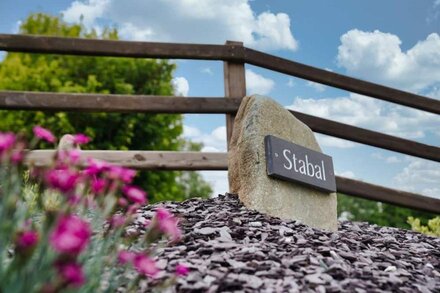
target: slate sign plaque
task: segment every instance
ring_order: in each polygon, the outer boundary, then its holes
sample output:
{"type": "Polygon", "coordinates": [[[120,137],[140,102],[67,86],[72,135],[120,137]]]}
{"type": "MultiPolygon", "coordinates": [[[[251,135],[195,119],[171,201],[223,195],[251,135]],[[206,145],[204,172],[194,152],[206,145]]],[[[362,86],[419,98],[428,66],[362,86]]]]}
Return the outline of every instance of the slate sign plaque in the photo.
{"type": "Polygon", "coordinates": [[[321,153],[290,142],[268,134],[265,138],[265,152],[268,176],[292,182],[308,185],[320,190],[330,192],[336,192],[336,187],[335,178],[332,161],[331,157],[321,153]]]}

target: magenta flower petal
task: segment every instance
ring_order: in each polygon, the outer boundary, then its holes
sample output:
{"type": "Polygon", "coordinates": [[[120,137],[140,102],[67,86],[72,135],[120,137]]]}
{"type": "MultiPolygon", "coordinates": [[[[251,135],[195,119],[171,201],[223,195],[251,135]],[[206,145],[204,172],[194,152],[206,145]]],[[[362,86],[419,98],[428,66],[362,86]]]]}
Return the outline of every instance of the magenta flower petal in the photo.
{"type": "Polygon", "coordinates": [[[0,155],[4,152],[8,151],[14,144],[16,140],[16,138],[15,134],[9,132],[5,133],[0,132],[0,155]]]}
{"type": "Polygon", "coordinates": [[[175,269],[175,274],[178,276],[187,276],[189,273],[189,269],[186,265],[182,264],[178,264],[175,269]]]}
{"type": "Polygon", "coordinates": [[[139,188],[134,186],[124,186],[122,190],[126,196],[129,200],[135,203],[141,204],[141,205],[146,203],[146,192],[139,188]]]}
{"type": "Polygon", "coordinates": [[[56,139],[54,135],[48,130],[40,126],[36,126],[33,128],[33,132],[35,136],[46,141],[51,143],[55,143],[56,139]]]}
{"type": "Polygon", "coordinates": [[[131,169],[126,168],[119,166],[110,166],[107,172],[107,176],[112,179],[117,180],[119,180],[127,184],[132,182],[136,174],[136,171],[131,169]]]}
{"type": "Polygon", "coordinates": [[[70,262],[66,263],[58,263],[55,265],[57,269],[58,273],[65,282],[69,285],[71,285],[75,287],[79,287],[84,284],[86,279],[83,271],[81,266],[78,264],[74,262],[70,262]]]}
{"type": "Polygon", "coordinates": [[[142,254],[138,254],[134,257],[133,264],[135,268],[140,274],[151,277],[154,277],[159,271],[154,260],[147,256],[142,254]]]}
{"type": "Polygon", "coordinates": [[[87,136],[83,134],[77,134],[73,136],[73,139],[74,143],[78,144],[79,145],[86,144],[92,140],[87,136]]]}
{"type": "Polygon", "coordinates": [[[98,194],[103,192],[105,189],[107,185],[107,180],[100,178],[96,178],[98,179],[93,179],[91,185],[91,189],[94,194],[98,194]]]}
{"type": "Polygon", "coordinates": [[[62,192],[66,193],[74,190],[76,186],[80,179],[80,175],[75,171],[68,169],[57,169],[55,170],[49,170],[46,174],[46,181],[49,186],[62,192]]]}
{"type": "Polygon", "coordinates": [[[96,175],[108,169],[110,165],[106,162],[105,161],[97,160],[92,158],[88,158],[87,161],[88,163],[86,168],[83,172],[87,175],[96,175]]]}
{"type": "Polygon", "coordinates": [[[125,250],[123,250],[118,253],[118,262],[122,264],[126,264],[131,262],[133,261],[135,257],[135,254],[136,253],[125,250]]]}
{"type": "Polygon", "coordinates": [[[77,216],[71,215],[63,216],[58,220],[54,229],[50,235],[49,240],[50,244],[57,252],[76,255],[83,251],[87,246],[91,236],[91,230],[88,222],[83,220],[77,216]]]}
{"type": "Polygon", "coordinates": [[[178,227],[178,219],[173,216],[169,211],[163,208],[158,208],[156,211],[155,220],[156,218],[157,225],[159,230],[170,237],[172,241],[176,241],[180,239],[181,237],[181,232],[179,228],[178,227]]]}
{"type": "Polygon", "coordinates": [[[19,250],[23,250],[28,249],[33,247],[38,243],[39,237],[38,233],[36,231],[28,230],[20,233],[19,233],[16,241],[16,245],[19,250]]]}

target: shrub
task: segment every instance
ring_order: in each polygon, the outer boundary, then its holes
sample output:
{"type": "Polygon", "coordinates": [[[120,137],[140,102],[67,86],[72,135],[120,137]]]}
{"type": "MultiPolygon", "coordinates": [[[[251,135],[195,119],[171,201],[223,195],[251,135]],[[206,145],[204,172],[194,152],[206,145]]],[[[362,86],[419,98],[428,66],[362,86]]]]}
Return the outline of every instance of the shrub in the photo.
{"type": "Polygon", "coordinates": [[[412,217],[408,217],[408,222],[411,226],[411,230],[422,233],[427,235],[436,237],[440,237],[440,216],[438,216],[434,218],[429,220],[427,226],[422,225],[420,219],[412,217]]]}
{"type": "MultiPolygon", "coordinates": [[[[149,280],[159,274],[154,253],[155,242],[162,241],[176,242],[181,237],[177,219],[167,210],[159,208],[150,223],[146,223],[146,232],[142,235],[133,235],[128,228],[133,222],[138,208],[147,202],[147,196],[143,190],[132,184],[136,171],[93,159],[82,160],[79,148],[58,149],[48,167],[35,166],[30,162],[29,170],[25,172],[26,150],[27,145],[21,136],[9,132],[5,133],[0,132],[0,292],[56,292],[68,289],[74,289],[83,292],[109,291],[113,292],[122,287],[129,291],[145,279],[149,280]]],[[[38,126],[33,128],[35,137],[29,146],[30,150],[41,141],[54,144],[56,139],[51,132],[38,126]]],[[[86,143],[89,139],[81,134],[69,137],[73,146],[86,143]]],[[[175,277],[187,274],[188,270],[184,265],[177,265],[175,277]]],[[[174,277],[163,282],[168,285],[176,279],[174,277]]]]}

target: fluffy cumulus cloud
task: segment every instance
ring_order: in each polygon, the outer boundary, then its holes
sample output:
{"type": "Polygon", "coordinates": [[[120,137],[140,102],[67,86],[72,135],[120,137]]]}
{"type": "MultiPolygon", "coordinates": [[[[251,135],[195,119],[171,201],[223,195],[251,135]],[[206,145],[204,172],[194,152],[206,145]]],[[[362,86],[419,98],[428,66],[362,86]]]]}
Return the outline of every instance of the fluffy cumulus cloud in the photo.
{"type": "Polygon", "coordinates": [[[313,88],[314,89],[318,92],[324,92],[326,88],[326,86],[322,84],[310,81],[307,81],[306,85],[309,87],[313,88]]]}
{"type": "Polygon", "coordinates": [[[214,129],[208,133],[202,132],[199,128],[187,125],[184,125],[183,130],[183,136],[186,138],[191,140],[195,142],[202,143],[203,145],[202,151],[207,152],[226,152],[226,126],[221,126],[214,129]]]}
{"type": "Polygon", "coordinates": [[[260,75],[249,69],[246,69],[245,73],[247,93],[250,94],[256,94],[265,95],[271,92],[275,84],[275,83],[272,79],[264,77],[265,76],[260,75]]]}
{"type": "Polygon", "coordinates": [[[177,96],[181,96],[185,97],[188,96],[189,90],[189,84],[186,78],[182,77],[176,77],[172,79],[172,85],[174,90],[174,94],[177,96]]]}
{"type": "Polygon", "coordinates": [[[395,188],[406,190],[411,192],[415,192],[434,197],[440,198],[440,170],[439,163],[426,160],[407,157],[406,160],[409,161],[408,165],[399,173],[394,177],[395,188]]]}
{"type": "Polygon", "coordinates": [[[420,41],[407,51],[401,49],[401,41],[398,36],[388,33],[384,33],[377,30],[371,32],[367,32],[353,29],[341,36],[341,44],[338,49],[337,61],[339,65],[345,68],[349,74],[391,86],[414,92],[426,91],[431,87],[440,85],[440,37],[437,33],[433,33],[427,36],[425,40],[420,41]]]}
{"type": "Polygon", "coordinates": [[[349,171],[344,171],[340,172],[336,171],[336,175],[343,177],[352,179],[356,179],[356,177],[354,173],[355,172],[349,171]]]}
{"type": "Polygon", "coordinates": [[[264,12],[258,15],[253,11],[249,0],[206,0],[202,1],[194,0],[147,0],[143,1],[129,0],[122,1],[112,0],[79,0],[73,2],[63,13],[66,21],[78,21],[82,15],[84,24],[91,27],[96,27],[100,21],[109,20],[118,26],[123,37],[129,39],[156,41],[223,43],[227,40],[243,41],[245,45],[265,50],[274,50],[278,49],[295,50],[298,45],[291,31],[291,21],[288,15],[284,13],[278,13],[264,12]]]}
{"type": "MultiPolygon", "coordinates": [[[[184,131],[183,135],[186,139],[190,139],[192,141],[202,143],[203,145],[202,152],[226,152],[226,126],[221,126],[214,129],[210,132],[202,132],[199,128],[187,125],[184,125],[184,131]]],[[[227,171],[201,171],[200,173],[207,182],[212,186],[213,190],[213,197],[219,194],[223,194],[228,191],[228,186],[227,171]]]]}
{"type": "MultiPolygon", "coordinates": [[[[437,115],[404,107],[399,106],[356,94],[351,94],[348,96],[335,98],[313,99],[295,98],[292,104],[288,108],[298,111],[340,122],[389,134],[410,139],[417,139],[422,138],[428,135],[439,135],[438,128],[440,124],[440,117],[437,115]]],[[[328,139],[322,143],[331,146],[338,146],[328,139]]],[[[340,144],[339,147],[349,147],[355,144],[340,144]]]]}

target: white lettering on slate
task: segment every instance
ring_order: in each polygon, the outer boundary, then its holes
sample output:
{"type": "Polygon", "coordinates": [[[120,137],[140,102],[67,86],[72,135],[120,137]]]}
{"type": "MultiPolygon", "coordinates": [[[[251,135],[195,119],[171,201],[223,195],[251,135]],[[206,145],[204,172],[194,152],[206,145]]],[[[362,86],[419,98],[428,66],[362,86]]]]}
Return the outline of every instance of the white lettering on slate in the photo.
{"type": "Polygon", "coordinates": [[[326,181],[324,161],[322,159],[320,164],[313,164],[309,162],[307,154],[303,160],[297,158],[295,153],[292,154],[291,150],[287,149],[283,149],[283,155],[287,162],[287,166],[284,162],[283,167],[287,170],[292,170],[292,166],[294,172],[302,174],[310,177],[314,177],[320,180],[326,181]]]}

